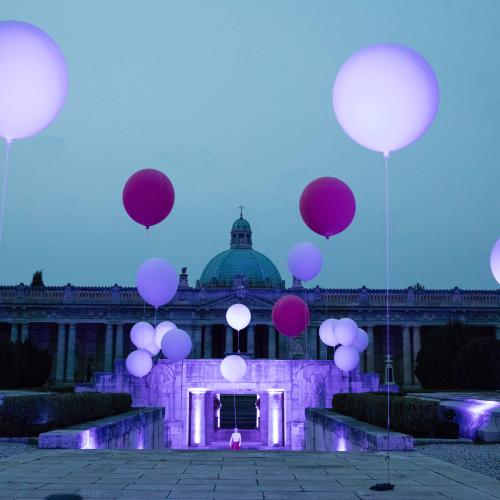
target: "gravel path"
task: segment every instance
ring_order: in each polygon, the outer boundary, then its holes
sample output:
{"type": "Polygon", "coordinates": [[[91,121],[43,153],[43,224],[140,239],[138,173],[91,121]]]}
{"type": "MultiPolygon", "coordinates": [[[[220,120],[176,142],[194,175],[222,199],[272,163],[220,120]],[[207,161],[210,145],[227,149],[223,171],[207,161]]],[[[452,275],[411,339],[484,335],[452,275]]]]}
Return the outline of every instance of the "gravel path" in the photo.
{"type": "Polygon", "coordinates": [[[478,472],[500,480],[500,444],[432,444],[430,445],[420,445],[415,447],[415,451],[462,467],[477,472],[478,472]]]}
{"type": "Polygon", "coordinates": [[[26,452],[30,452],[34,451],[38,449],[35,445],[31,445],[19,443],[0,442],[0,458],[5,458],[17,454],[26,452]]]}

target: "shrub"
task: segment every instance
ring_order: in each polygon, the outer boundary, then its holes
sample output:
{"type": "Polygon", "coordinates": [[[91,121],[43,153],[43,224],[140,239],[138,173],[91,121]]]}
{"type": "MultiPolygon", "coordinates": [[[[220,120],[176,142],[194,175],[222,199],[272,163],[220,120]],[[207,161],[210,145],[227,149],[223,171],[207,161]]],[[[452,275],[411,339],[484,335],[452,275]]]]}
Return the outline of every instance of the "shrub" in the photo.
{"type": "Polygon", "coordinates": [[[70,426],[89,421],[98,419],[128,411],[131,407],[131,396],[126,393],[99,393],[87,392],[85,393],[55,394],[43,394],[26,396],[6,397],[0,407],[0,436],[35,436],[42,432],[70,426]]]}
{"type": "MultiPolygon", "coordinates": [[[[455,425],[443,424],[440,415],[440,407],[439,402],[391,395],[390,404],[391,430],[409,434],[415,437],[457,437],[459,428],[455,425]]],[[[387,422],[387,395],[383,393],[344,393],[334,395],[332,403],[333,410],[337,412],[371,424],[386,428],[387,422]]]]}

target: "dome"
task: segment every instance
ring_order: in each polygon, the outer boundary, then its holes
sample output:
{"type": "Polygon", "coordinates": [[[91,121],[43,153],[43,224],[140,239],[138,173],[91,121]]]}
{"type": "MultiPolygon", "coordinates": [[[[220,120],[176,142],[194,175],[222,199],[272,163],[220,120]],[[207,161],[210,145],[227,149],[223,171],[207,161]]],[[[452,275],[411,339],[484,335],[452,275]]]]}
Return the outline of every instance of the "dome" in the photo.
{"type": "Polygon", "coordinates": [[[282,288],[284,284],[276,267],[268,257],[252,248],[252,232],[249,222],[241,215],[233,224],[231,231],[230,249],[223,251],[211,259],[201,274],[200,285],[205,286],[232,287],[236,276],[242,276],[246,281],[248,287],[277,287],[282,288]]]}

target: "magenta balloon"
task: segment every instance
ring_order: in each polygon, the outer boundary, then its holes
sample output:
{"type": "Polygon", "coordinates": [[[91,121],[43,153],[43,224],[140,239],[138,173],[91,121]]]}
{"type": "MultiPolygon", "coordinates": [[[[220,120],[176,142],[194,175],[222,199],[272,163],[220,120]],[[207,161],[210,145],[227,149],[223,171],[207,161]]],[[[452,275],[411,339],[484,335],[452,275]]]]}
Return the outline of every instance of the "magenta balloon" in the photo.
{"type": "Polygon", "coordinates": [[[129,178],[124,187],[122,197],[124,206],[127,213],[132,219],[148,228],[164,220],[170,213],[173,207],[175,198],[175,194],[173,186],[168,177],[160,171],[153,169],[144,169],[135,173],[129,178]]]}
{"type": "Polygon", "coordinates": [[[354,196],[349,186],[340,180],[332,177],[321,177],[309,183],[302,192],[300,199],[300,211],[302,218],[307,226],[315,232],[328,238],[345,230],[351,223],[354,217],[356,209],[356,204],[354,196]]]}
{"type": "Polygon", "coordinates": [[[57,116],[63,107],[67,92],[67,70],[63,55],[55,42],[43,31],[28,23],[16,21],[2,21],[0,25],[0,134],[7,142],[31,136],[46,128],[57,116]]]}
{"type": "Polygon", "coordinates": [[[310,320],[310,314],[308,306],[303,300],[296,296],[292,295],[285,295],[278,300],[274,305],[272,311],[272,322],[278,331],[288,337],[295,337],[302,333],[308,325],[310,320]]]}
{"type": "Polygon", "coordinates": [[[140,267],[137,274],[136,281],[137,288],[139,293],[145,302],[156,307],[159,307],[169,302],[176,294],[179,282],[179,277],[176,271],[166,260],[159,258],[152,258],[145,261],[140,267]]]}
{"type": "Polygon", "coordinates": [[[438,81],[430,64],[416,51],[406,46],[392,43],[387,43],[368,46],[354,53],[342,66],[336,78],[332,96],[334,112],[343,130],[355,141],[366,148],[381,152],[386,156],[391,152],[405,147],[420,138],[432,124],[439,106],[439,92],[438,81]]]}
{"type": "Polygon", "coordinates": [[[323,262],[323,258],[320,249],[312,243],[306,242],[301,242],[294,245],[290,250],[288,254],[288,267],[292,276],[300,280],[305,281],[311,280],[318,275],[321,270],[323,262]]]}

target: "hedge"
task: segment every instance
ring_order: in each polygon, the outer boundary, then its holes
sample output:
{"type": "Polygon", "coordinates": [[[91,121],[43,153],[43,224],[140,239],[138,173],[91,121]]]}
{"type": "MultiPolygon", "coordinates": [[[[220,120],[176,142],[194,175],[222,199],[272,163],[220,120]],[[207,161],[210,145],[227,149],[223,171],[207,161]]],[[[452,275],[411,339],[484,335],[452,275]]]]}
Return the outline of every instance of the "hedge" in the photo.
{"type": "MultiPolygon", "coordinates": [[[[391,430],[408,434],[417,437],[431,437],[454,438],[458,437],[458,425],[445,421],[441,418],[441,414],[439,402],[413,398],[391,395],[390,406],[391,430]]],[[[343,393],[333,395],[332,406],[334,411],[350,416],[358,420],[385,428],[387,424],[387,393],[343,393]]]]}
{"type": "Polygon", "coordinates": [[[22,437],[36,436],[40,433],[55,429],[62,428],[128,411],[131,407],[131,395],[124,393],[101,393],[88,392],[84,393],[54,394],[46,394],[6,397],[0,407],[0,437],[22,437]]]}

